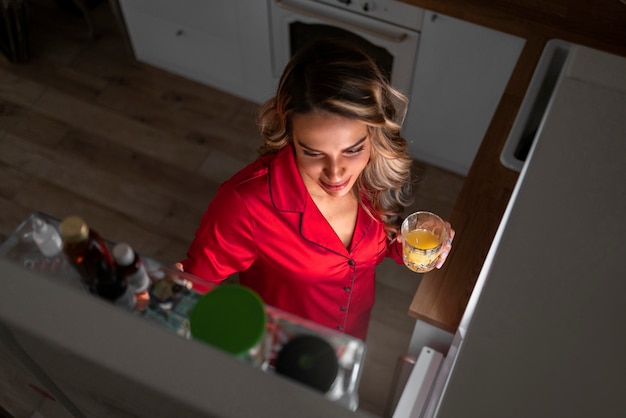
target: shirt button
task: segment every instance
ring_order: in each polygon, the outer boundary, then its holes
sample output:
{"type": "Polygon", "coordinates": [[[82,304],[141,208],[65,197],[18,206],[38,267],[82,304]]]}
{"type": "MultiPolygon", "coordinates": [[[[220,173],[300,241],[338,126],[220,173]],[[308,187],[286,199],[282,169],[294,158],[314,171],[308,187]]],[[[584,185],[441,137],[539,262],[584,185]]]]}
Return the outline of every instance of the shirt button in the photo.
{"type": "Polygon", "coordinates": [[[342,306],[341,308],[340,306],[340,311],[345,311],[348,309],[346,307],[342,306]]]}
{"type": "Polygon", "coordinates": [[[350,287],[346,286],[345,288],[344,286],[344,291],[349,292],[350,292],[351,288],[350,290],[350,287]]]}
{"type": "Polygon", "coordinates": [[[342,331],[343,331],[343,327],[341,326],[337,326],[337,330],[342,331]]]}
{"type": "Polygon", "coordinates": [[[356,264],[357,263],[353,260],[351,258],[348,262],[349,265],[351,266],[355,266],[356,264]]]}

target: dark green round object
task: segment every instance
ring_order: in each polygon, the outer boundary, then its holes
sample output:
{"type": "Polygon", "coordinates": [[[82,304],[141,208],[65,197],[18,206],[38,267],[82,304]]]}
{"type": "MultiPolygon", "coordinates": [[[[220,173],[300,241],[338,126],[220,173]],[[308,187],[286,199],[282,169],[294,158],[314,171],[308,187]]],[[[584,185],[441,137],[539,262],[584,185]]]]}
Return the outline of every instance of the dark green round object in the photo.
{"type": "Polygon", "coordinates": [[[265,332],[267,320],[264,303],[258,294],[251,289],[238,285],[224,285],[216,287],[200,297],[196,304],[192,309],[189,318],[191,334],[193,338],[204,342],[236,356],[244,356],[261,341],[265,332]]]}
{"type": "Polygon", "coordinates": [[[325,393],[330,389],[336,378],[338,371],[338,360],[334,349],[332,345],[322,338],[314,335],[300,335],[293,338],[282,347],[277,356],[275,364],[275,371],[279,374],[284,375],[325,393]]]}

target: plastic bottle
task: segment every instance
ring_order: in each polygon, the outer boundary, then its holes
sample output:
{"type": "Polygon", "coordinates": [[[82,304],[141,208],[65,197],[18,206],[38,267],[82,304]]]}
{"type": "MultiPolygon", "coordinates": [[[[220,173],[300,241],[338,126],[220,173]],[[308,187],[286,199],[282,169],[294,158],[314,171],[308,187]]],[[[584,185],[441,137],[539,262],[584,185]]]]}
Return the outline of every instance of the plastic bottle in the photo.
{"type": "Polygon", "coordinates": [[[100,275],[105,283],[110,280],[110,275],[114,273],[114,263],[112,258],[104,241],[97,232],[89,228],[85,221],[81,218],[77,216],[71,216],[64,219],[59,226],[59,231],[63,241],[63,250],[69,261],[75,268],[78,272],[82,280],[91,292],[96,292],[96,284],[100,275]]]}
{"type": "Polygon", "coordinates": [[[113,255],[115,262],[117,275],[126,280],[130,289],[134,294],[136,301],[136,310],[143,311],[147,307],[150,299],[149,288],[151,282],[150,278],[140,257],[128,243],[119,243],[113,247],[113,255]]]}
{"type": "Polygon", "coordinates": [[[63,243],[61,237],[56,229],[51,225],[47,223],[42,219],[38,217],[34,217],[32,221],[33,225],[33,239],[37,246],[45,257],[56,257],[63,249],[63,243]]]}

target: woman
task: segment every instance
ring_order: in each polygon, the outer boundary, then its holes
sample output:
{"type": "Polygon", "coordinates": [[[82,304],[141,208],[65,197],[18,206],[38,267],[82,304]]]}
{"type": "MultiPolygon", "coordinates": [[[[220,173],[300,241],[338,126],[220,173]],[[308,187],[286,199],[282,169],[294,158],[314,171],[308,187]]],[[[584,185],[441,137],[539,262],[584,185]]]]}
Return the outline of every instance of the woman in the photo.
{"type": "MultiPolygon", "coordinates": [[[[233,273],[239,272],[240,283],[257,291],[265,303],[364,340],[374,302],[375,268],[388,255],[401,264],[401,243],[396,239],[404,208],[409,204],[411,159],[406,153],[406,142],[399,133],[407,102],[405,97],[390,86],[373,61],[362,52],[350,46],[330,41],[318,41],[301,50],[290,61],[281,78],[276,95],[261,107],[259,122],[264,142],[260,158],[225,182],[208,206],[181,268],[209,282],[218,283],[233,273]]],[[[443,263],[450,248],[449,241],[438,264],[443,263]]]]}

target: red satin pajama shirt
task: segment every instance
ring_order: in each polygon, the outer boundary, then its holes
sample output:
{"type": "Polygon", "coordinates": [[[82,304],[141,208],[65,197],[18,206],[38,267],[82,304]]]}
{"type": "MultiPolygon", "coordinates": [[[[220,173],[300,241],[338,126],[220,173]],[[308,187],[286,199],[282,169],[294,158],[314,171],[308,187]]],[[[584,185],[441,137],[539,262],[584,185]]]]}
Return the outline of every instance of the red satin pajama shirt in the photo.
{"type": "Polygon", "coordinates": [[[401,248],[399,243],[388,245],[382,222],[372,219],[360,205],[351,246],[347,249],[313,202],[299,174],[291,146],[287,146],[278,153],[262,157],[245,168],[223,184],[205,212],[183,264],[185,271],[216,284],[234,273],[239,272],[240,283],[256,291],[267,304],[361,339],[365,339],[375,296],[375,268],[387,254],[401,263],[401,248]]]}

